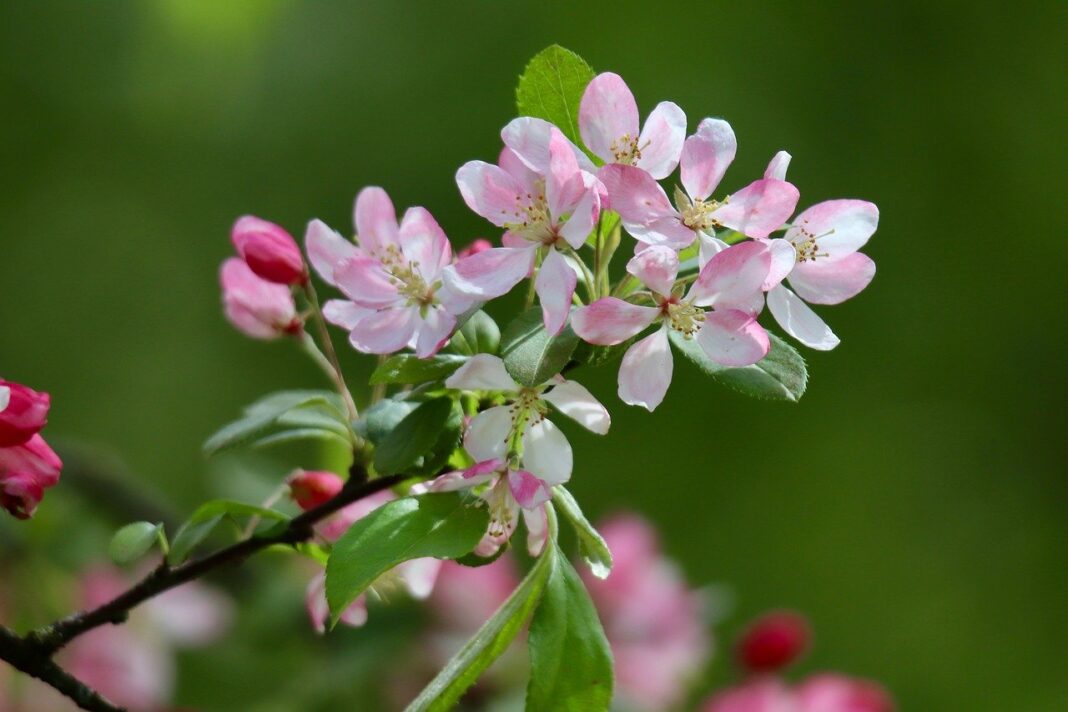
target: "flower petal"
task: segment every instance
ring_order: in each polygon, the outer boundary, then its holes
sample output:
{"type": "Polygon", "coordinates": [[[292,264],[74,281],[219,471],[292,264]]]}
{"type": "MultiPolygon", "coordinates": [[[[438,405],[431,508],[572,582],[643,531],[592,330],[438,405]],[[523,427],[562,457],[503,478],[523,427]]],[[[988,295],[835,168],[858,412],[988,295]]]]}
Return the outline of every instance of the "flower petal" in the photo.
{"type": "Polygon", "coordinates": [[[828,254],[830,258],[840,257],[856,251],[868,241],[878,226],[879,212],[877,206],[867,201],[847,199],[840,199],[821,202],[805,210],[794,220],[793,225],[786,233],[786,239],[793,241],[803,239],[802,230],[817,238],[819,250],[828,254]]]}
{"type": "Polygon", "coordinates": [[[768,179],[775,179],[785,181],[787,172],[792,156],[788,152],[779,150],[773,157],[766,168],[763,178],[768,179]]]}
{"type": "Polygon", "coordinates": [[[799,263],[789,277],[789,282],[799,296],[808,302],[816,304],[838,304],[851,298],[867,287],[875,275],[876,265],[870,257],[857,251],[838,258],[824,259],[799,263]]]}
{"type": "MultiPolygon", "coordinates": [[[[549,148],[550,132],[554,125],[545,120],[531,117],[520,117],[513,120],[502,129],[501,136],[504,143],[530,169],[543,175],[546,171],[549,161],[549,148]]],[[[568,141],[581,169],[592,173],[597,170],[585,152],[572,142],[568,141]]]]}
{"type": "Polygon", "coordinates": [[[503,360],[494,355],[481,353],[469,358],[464,364],[445,380],[446,388],[473,391],[502,391],[511,392],[518,391],[519,387],[507,372],[504,366],[503,360]]]}
{"type": "Polygon", "coordinates": [[[771,262],[768,275],[763,286],[764,291],[767,291],[781,282],[795,267],[797,253],[791,242],[787,240],[776,238],[766,242],[771,253],[771,262]]]}
{"type": "Polygon", "coordinates": [[[767,293],[767,303],[770,311],[783,330],[803,344],[814,349],[824,351],[834,349],[841,341],[827,325],[805,302],[783,285],[779,285],[767,293]]]}
{"type": "Polygon", "coordinates": [[[571,210],[571,214],[563,225],[559,229],[559,233],[572,248],[579,249],[585,244],[586,240],[599,218],[602,205],[608,200],[607,190],[598,178],[590,173],[582,172],[581,177],[583,185],[583,191],[580,197],[571,210]]]}
{"type": "Polygon", "coordinates": [[[513,496],[522,509],[532,510],[539,507],[551,499],[551,491],[547,484],[526,470],[509,471],[508,476],[509,486],[513,496]]]}
{"type": "Polygon", "coordinates": [[[706,313],[706,320],[696,336],[697,341],[709,358],[726,366],[739,367],[753,364],[766,356],[770,349],[770,338],[754,317],[743,311],[728,309],[706,313]]]}
{"type": "Polygon", "coordinates": [[[367,187],[360,191],[356,199],[354,210],[354,222],[357,232],[357,240],[360,246],[373,253],[381,253],[386,247],[397,244],[398,227],[395,209],[387,193],[381,187],[367,187]]]}
{"type": "Polygon", "coordinates": [[[375,310],[360,306],[348,300],[335,299],[327,301],[323,307],[323,317],[329,322],[349,331],[355,328],[358,322],[365,317],[376,312],[375,310]]]}
{"type": "Polygon", "coordinates": [[[396,566],[395,572],[403,582],[410,595],[417,600],[426,599],[432,592],[444,561],[429,557],[407,560],[396,566]]]}
{"type": "Polygon", "coordinates": [[[631,346],[623,357],[619,373],[618,394],[621,400],[630,405],[640,405],[651,412],[663,401],[672,378],[673,370],[673,360],[669,345],[667,327],[658,330],[654,333],[631,346]]]}
{"type": "Polygon", "coordinates": [[[360,320],[350,334],[350,343],[359,351],[375,354],[390,354],[405,348],[414,335],[418,324],[419,316],[418,308],[412,307],[387,308],[373,313],[360,320]]]}
{"type": "Polygon", "coordinates": [[[608,432],[611,422],[610,416],[606,408],[583,386],[577,382],[561,379],[554,387],[541,397],[553,405],[563,413],[594,433],[603,435],[608,432]]]}
{"type": "Polygon", "coordinates": [[[551,486],[567,482],[570,478],[573,465],[573,455],[571,447],[566,437],[551,421],[543,418],[528,425],[523,436],[523,464],[533,475],[551,486]]]}
{"type": "Polygon", "coordinates": [[[399,232],[399,238],[401,249],[405,257],[419,272],[428,284],[437,281],[443,268],[452,262],[452,249],[447,237],[435,219],[424,207],[412,207],[407,210],[402,220],[399,232]]]}
{"type": "Polygon", "coordinates": [[[472,419],[464,435],[464,447],[471,456],[478,462],[503,459],[507,453],[507,439],[511,431],[513,423],[512,416],[508,406],[495,406],[480,413],[472,419]]]}
{"type": "Polygon", "coordinates": [[[400,298],[394,279],[377,258],[364,256],[348,260],[334,271],[337,287],[353,301],[359,305],[371,308],[387,307],[397,303],[400,298]]]}
{"type": "Polygon", "coordinates": [[[579,129],[583,142],[596,155],[607,163],[615,161],[614,148],[619,148],[618,140],[625,135],[635,140],[639,134],[639,120],[638,109],[632,93],[619,75],[609,72],[597,75],[587,86],[581,99],[579,110],[579,129]]]}
{"type": "Polygon", "coordinates": [[[323,280],[332,286],[336,284],[334,276],[335,269],[347,260],[361,256],[362,252],[355,244],[341,236],[338,232],[333,230],[320,220],[316,219],[309,222],[305,235],[305,245],[309,260],[313,267],[323,280]]]}
{"type": "Polygon", "coordinates": [[[721,119],[705,118],[699,125],[697,131],[685,140],[680,159],[682,185],[693,200],[703,200],[709,197],[719,185],[725,172],[735,157],[737,149],[736,137],[729,123],[721,119]]]}
{"type": "Polygon", "coordinates": [[[533,267],[536,254],[536,245],[530,244],[525,247],[513,248],[507,247],[490,249],[460,260],[443,271],[443,279],[446,285],[457,292],[486,299],[494,298],[504,294],[529,275],[533,267]]]}
{"type": "Polygon", "coordinates": [[[535,288],[542,306],[544,326],[547,332],[552,335],[560,334],[567,322],[577,281],[577,276],[565,259],[556,249],[550,249],[538,272],[535,283],[535,288]]]}
{"type": "Polygon", "coordinates": [[[661,311],[657,308],[635,305],[614,297],[605,297],[575,311],[572,317],[572,328],[578,336],[588,343],[607,346],[620,343],[639,333],[655,320],[661,311]]]}
{"type": "Polygon", "coordinates": [[[677,213],[660,185],[645,171],[636,167],[617,164],[611,164],[602,168],[597,175],[607,189],[612,209],[619,213],[629,232],[632,225],[644,226],[663,218],[677,217],[677,213]]]}
{"type": "Polygon", "coordinates": [[[456,175],[456,181],[465,202],[473,211],[496,225],[502,227],[509,223],[522,222],[523,211],[531,204],[531,200],[525,197],[527,192],[517,179],[498,166],[481,161],[471,161],[461,166],[456,175]]]}
{"type": "Polygon", "coordinates": [[[429,358],[439,351],[449,339],[456,324],[456,318],[440,306],[433,306],[426,309],[425,315],[422,316],[418,329],[415,353],[418,358],[429,358]]]}
{"type": "Polygon", "coordinates": [[[670,296],[679,268],[679,260],[677,252],[669,247],[661,246],[651,246],[634,256],[627,264],[626,270],[640,280],[644,285],[660,295],[670,296]]]}
{"type": "Polygon", "coordinates": [[[713,213],[714,218],[723,225],[754,238],[765,238],[773,232],[783,226],[793,213],[799,198],[799,191],[791,183],[775,179],[762,179],[752,183],[731,196],[727,202],[713,213]]]}
{"type": "Polygon", "coordinates": [[[727,243],[713,235],[709,235],[704,232],[698,232],[699,249],[698,260],[699,267],[703,269],[710,259],[729,247],[727,243]]]}
{"type": "Polygon", "coordinates": [[[581,170],[565,136],[554,126],[550,131],[548,170],[545,175],[546,182],[545,195],[549,212],[556,223],[561,217],[570,212],[583,196],[585,187],[581,170]]]}
{"type": "Polygon", "coordinates": [[[527,544],[529,556],[538,557],[544,549],[548,536],[548,519],[546,508],[542,506],[532,510],[524,509],[522,513],[528,533],[527,544]]]}
{"type": "Polygon", "coordinates": [[[719,308],[737,308],[749,310],[754,303],[759,301],[763,284],[767,278],[771,264],[771,251],[766,244],[758,241],[750,241],[731,246],[712,257],[701,271],[688,296],[699,306],[715,306],[719,308]]]}
{"type": "Polygon", "coordinates": [[[684,111],[675,103],[666,101],[659,104],[647,118],[639,139],[641,157],[634,165],[646,171],[655,179],[661,180],[669,176],[678,165],[685,138],[687,121],[684,111]]]}

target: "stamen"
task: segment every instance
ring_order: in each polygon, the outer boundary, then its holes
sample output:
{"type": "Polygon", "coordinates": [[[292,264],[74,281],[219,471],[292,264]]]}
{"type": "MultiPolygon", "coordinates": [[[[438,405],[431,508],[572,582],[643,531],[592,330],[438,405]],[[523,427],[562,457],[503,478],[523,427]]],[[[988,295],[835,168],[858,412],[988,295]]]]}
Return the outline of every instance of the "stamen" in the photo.
{"type": "Polygon", "coordinates": [[[682,302],[668,301],[662,308],[671,328],[680,333],[687,339],[691,339],[701,327],[705,320],[705,311],[689,302],[682,302]]]}
{"type": "Polygon", "coordinates": [[[712,199],[695,201],[687,207],[682,210],[682,223],[693,230],[702,231],[721,228],[722,224],[712,214],[721,207],[729,202],[729,196],[721,203],[712,199]]]}
{"type": "Polygon", "coordinates": [[[798,262],[814,261],[819,257],[828,257],[830,253],[824,252],[819,252],[818,239],[834,233],[834,228],[818,235],[812,233],[807,227],[808,220],[807,219],[800,225],[794,224],[801,236],[792,239],[792,243],[795,249],[798,262]]]}

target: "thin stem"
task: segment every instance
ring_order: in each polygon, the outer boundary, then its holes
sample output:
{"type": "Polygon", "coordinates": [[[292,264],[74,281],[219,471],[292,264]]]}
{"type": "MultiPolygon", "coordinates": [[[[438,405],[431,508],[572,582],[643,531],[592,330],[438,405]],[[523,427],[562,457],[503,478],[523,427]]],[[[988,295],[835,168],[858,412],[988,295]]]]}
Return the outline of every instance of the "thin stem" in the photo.
{"type": "MultiPolygon", "coordinates": [[[[373,404],[379,402],[385,397],[387,390],[387,384],[383,382],[374,384],[371,394],[371,403],[373,404]]],[[[386,355],[379,355],[377,360],[378,366],[382,366],[389,357],[386,355]]]]}
{"type": "MultiPolygon", "coordinates": [[[[358,410],[345,382],[342,370],[320,306],[315,288],[310,279],[303,284],[303,291],[313,311],[314,320],[317,326],[322,347],[322,353],[318,348],[314,350],[321,355],[325,354],[325,359],[330,368],[327,373],[335,383],[336,388],[344,401],[350,421],[356,420],[358,416],[358,410]]],[[[311,338],[305,332],[306,339],[311,338]]]]}
{"type": "Polygon", "coordinates": [[[36,678],[49,685],[74,702],[79,708],[93,712],[122,712],[122,708],[114,705],[55,663],[49,655],[43,655],[30,643],[5,627],[0,626],[0,659],[4,660],[21,672],[36,678]]]}

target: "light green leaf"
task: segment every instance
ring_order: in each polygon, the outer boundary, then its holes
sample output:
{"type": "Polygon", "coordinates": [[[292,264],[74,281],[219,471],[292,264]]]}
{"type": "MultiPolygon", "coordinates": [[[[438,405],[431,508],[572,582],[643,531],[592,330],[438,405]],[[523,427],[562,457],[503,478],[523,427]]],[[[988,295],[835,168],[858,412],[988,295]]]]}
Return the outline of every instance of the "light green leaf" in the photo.
{"type": "Polygon", "coordinates": [[[412,354],[402,354],[391,357],[377,367],[370,377],[370,384],[415,384],[443,380],[450,375],[466,361],[466,357],[458,355],[441,354],[425,359],[421,359],[412,354]]]}
{"type": "Polygon", "coordinates": [[[337,395],[326,391],[300,390],[278,392],[264,397],[244,409],[243,416],[216,432],[203,446],[205,454],[212,455],[259,440],[276,429],[291,429],[298,425],[308,428],[314,427],[327,429],[348,440],[347,425],[340,399],[337,395]]]}
{"type": "Polygon", "coordinates": [[[108,549],[109,556],[116,564],[123,565],[131,563],[139,559],[151,550],[156,544],[161,542],[162,525],[144,521],[129,524],[123,527],[116,532],[111,540],[108,549]]]}
{"type": "Polygon", "coordinates": [[[453,559],[469,553],[481,540],[490,521],[487,508],[468,504],[458,493],[433,493],[394,500],[375,510],[352,525],[334,545],[326,569],[326,596],[334,619],[379,577],[397,565],[408,560],[426,557],[453,559]]]}
{"type": "Polygon", "coordinates": [[[173,566],[181,563],[192,553],[193,549],[207,537],[224,517],[253,516],[281,522],[290,519],[284,514],[274,510],[231,500],[212,500],[201,505],[177,531],[167,556],[167,563],[173,566]]]}
{"type": "Polygon", "coordinates": [[[509,324],[505,330],[502,339],[501,353],[506,370],[519,384],[531,387],[541,385],[554,376],[566,365],[579,342],[578,338],[569,325],[557,336],[550,336],[544,329],[541,308],[535,308],[525,312],[509,324]]]}
{"type": "Polygon", "coordinates": [[[480,353],[496,354],[499,347],[501,335],[499,328],[494,320],[483,311],[479,310],[473,314],[454,334],[450,342],[450,349],[459,354],[470,356],[480,353]]]}
{"type": "Polygon", "coordinates": [[[563,486],[559,485],[553,488],[553,501],[563,517],[570,522],[575,531],[579,546],[580,553],[594,575],[602,580],[610,574],[613,563],[612,555],[605,541],[585,516],[574,497],[563,486]]]}
{"type": "Polygon", "coordinates": [[[405,712],[444,712],[453,708],[467,690],[476,682],[479,677],[508,647],[519,633],[540,599],[557,553],[555,548],[548,545],[521,583],[495,613],[447,664],[407,708],[405,712]]]}
{"type": "Polygon", "coordinates": [[[445,430],[454,408],[454,400],[448,397],[439,397],[421,403],[398,423],[376,446],[374,457],[375,469],[381,474],[394,474],[409,469],[422,457],[432,450],[445,430]]]}
{"type": "Polygon", "coordinates": [[[808,377],[805,362],[798,352],[780,338],[770,333],[771,349],[768,355],[757,364],[740,368],[731,368],[719,364],[709,358],[694,339],[686,340],[679,332],[671,331],[669,337],[675,348],[717,381],[743,394],[762,399],[797,402],[805,392],[808,377]]]}
{"type": "Polygon", "coordinates": [[[574,143],[582,145],[578,129],[578,109],[585,88],[594,77],[593,69],[578,55],[558,45],[552,45],[539,53],[529,62],[519,80],[516,92],[518,115],[540,118],[555,124],[574,143]]]}
{"type": "Polygon", "coordinates": [[[531,670],[527,691],[526,709],[568,712],[603,712],[609,709],[613,685],[613,664],[612,655],[596,610],[578,574],[555,544],[556,551],[543,595],[531,621],[528,638],[531,670]]]}

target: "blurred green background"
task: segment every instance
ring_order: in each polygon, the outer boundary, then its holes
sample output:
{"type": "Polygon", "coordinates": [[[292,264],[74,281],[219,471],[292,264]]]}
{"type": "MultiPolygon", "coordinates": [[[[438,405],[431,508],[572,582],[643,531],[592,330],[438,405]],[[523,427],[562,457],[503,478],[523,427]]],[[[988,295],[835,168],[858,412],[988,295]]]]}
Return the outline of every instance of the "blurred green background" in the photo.
{"type": "MultiPolygon", "coordinates": [[[[426,205],[458,245],[496,232],[462,204],[452,174],[467,159],[496,157],[500,127],[514,115],[513,84],[529,56],[555,41],[626,77],[644,113],[669,97],[686,109],[692,129],[703,115],[724,116],[736,127],[741,150],[723,186],[738,187],[756,176],[776,149],[789,149],[803,205],[832,197],[864,197],[881,206],[881,227],[867,249],[880,268],[872,287],[848,304],[819,310],[843,340],[833,353],[810,353],[810,391],[798,406],[751,401],[715,386],[682,361],[667,400],[654,416],[623,406],[615,396],[614,371],[583,375],[614,412],[613,432],[605,440],[572,431],[578,461],[572,489],[592,515],[637,508],[662,526],[665,543],[694,582],[728,582],[737,597],[737,611],[717,633],[722,644],[745,617],[768,607],[792,606],[812,616],[818,643],[805,669],[831,668],[883,680],[905,710],[1068,710],[1068,482],[1065,464],[1064,292],[1052,269],[1068,257],[1063,189],[1068,97],[1063,19],[1056,4],[892,1],[647,3],[325,2],[286,0],[143,0],[106,3],[8,0],[0,5],[0,172],[0,258],[6,287],[0,305],[0,372],[53,394],[52,440],[95,444],[122,457],[139,486],[181,514],[209,496],[250,488],[201,458],[199,443],[247,402],[270,389],[323,384],[294,348],[245,340],[221,318],[216,275],[235,215],[255,212],[300,233],[311,216],[347,229],[355,191],[369,183],[385,186],[399,206],[426,205]]],[[[239,578],[248,614],[228,643],[186,665],[179,701],[208,709],[311,709],[323,694],[293,683],[310,668],[368,655],[358,631],[316,641],[302,624],[298,585],[272,598],[256,589],[271,577],[269,561],[239,578]]],[[[100,523],[97,540],[78,520],[111,498],[78,496],[59,487],[31,525],[0,528],[0,548],[48,544],[31,555],[61,566],[76,560],[124,516],[100,523]]],[[[346,353],[355,381],[370,362],[346,353]]]]}

